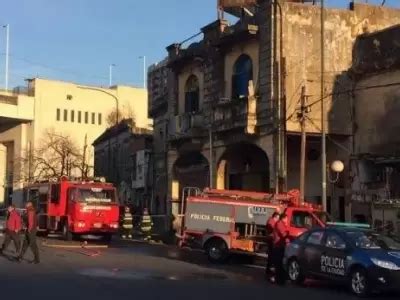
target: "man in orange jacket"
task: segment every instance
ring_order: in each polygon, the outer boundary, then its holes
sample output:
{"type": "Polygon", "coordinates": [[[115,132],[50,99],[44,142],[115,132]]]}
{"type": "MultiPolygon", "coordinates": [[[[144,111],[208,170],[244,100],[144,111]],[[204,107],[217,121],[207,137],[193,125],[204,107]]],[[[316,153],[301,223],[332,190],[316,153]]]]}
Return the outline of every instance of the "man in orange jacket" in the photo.
{"type": "Polygon", "coordinates": [[[6,224],[5,236],[3,244],[1,249],[0,251],[3,255],[3,251],[7,249],[11,241],[11,239],[14,243],[16,252],[18,254],[20,250],[20,240],[19,233],[22,227],[22,223],[20,215],[18,213],[13,205],[10,205],[7,210],[8,210],[8,214],[6,224]]]}
{"type": "Polygon", "coordinates": [[[289,236],[288,219],[287,215],[284,213],[280,216],[280,220],[276,223],[275,228],[273,234],[274,238],[273,247],[274,249],[273,262],[276,269],[276,281],[279,283],[284,283],[285,279],[285,275],[283,265],[283,259],[286,245],[289,243],[289,236]]]}

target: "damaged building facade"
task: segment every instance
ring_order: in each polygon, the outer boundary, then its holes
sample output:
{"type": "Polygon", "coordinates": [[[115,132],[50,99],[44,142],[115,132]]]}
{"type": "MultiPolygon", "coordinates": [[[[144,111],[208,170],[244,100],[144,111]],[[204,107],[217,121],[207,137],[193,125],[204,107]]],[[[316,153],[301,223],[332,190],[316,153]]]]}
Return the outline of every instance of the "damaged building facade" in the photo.
{"type": "MultiPolygon", "coordinates": [[[[155,161],[156,183],[155,189],[161,199],[165,197],[168,211],[178,217],[184,187],[189,187],[267,191],[284,191],[299,187],[300,151],[300,125],[298,117],[301,94],[306,98],[307,112],[306,176],[305,193],[307,199],[314,202],[321,202],[321,48],[320,7],[297,1],[279,1],[280,5],[276,7],[270,0],[259,1],[241,1],[250,5],[245,7],[226,7],[222,9],[218,20],[202,28],[199,35],[182,43],[175,43],[167,47],[168,57],[162,64],[152,66],[149,73],[149,112],[154,121],[154,140],[157,145],[159,162],[155,161]],[[232,26],[223,17],[226,12],[239,18],[232,26]]],[[[358,36],[388,27],[400,21],[399,10],[363,4],[352,4],[349,9],[325,9],[325,59],[324,85],[325,127],[328,135],[327,146],[327,162],[343,160],[346,172],[337,180],[331,180],[328,186],[329,212],[341,219],[350,218],[349,202],[346,198],[345,188],[348,184],[349,161],[353,146],[352,101],[350,90],[354,81],[348,74],[353,62],[353,45],[358,36]]]]}
{"type": "Polygon", "coordinates": [[[354,116],[354,150],[351,160],[350,169],[351,187],[350,192],[352,209],[358,218],[372,223],[381,231],[400,234],[400,138],[399,134],[400,124],[399,116],[400,104],[400,26],[398,25],[373,33],[366,34],[358,38],[354,48],[354,61],[351,71],[355,84],[353,88],[354,116]]]}

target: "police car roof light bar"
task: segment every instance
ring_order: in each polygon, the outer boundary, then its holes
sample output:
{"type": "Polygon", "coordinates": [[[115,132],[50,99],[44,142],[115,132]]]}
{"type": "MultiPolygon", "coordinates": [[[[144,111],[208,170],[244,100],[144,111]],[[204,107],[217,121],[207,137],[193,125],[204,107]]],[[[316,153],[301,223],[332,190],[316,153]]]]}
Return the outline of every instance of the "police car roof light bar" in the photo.
{"type": "Polygon", "coordinates": [[[368,224],[353,223],[339,222],[327,222],[326,225],[331,226],[340,227],[344,227],[361,228],[369,229],[372,227],[368,224]]]}

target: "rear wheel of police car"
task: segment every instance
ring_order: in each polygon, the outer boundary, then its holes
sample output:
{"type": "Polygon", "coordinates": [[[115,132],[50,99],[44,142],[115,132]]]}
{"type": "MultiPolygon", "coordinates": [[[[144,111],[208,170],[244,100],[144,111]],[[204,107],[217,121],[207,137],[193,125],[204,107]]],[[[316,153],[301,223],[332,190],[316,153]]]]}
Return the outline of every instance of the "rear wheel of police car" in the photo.
{"type": "Polygon", "coordinates": [[[299,263],[296,258],[293,258],[289,260],[289,261],[287,269],[288,273],[288,276],[291,282],[296,284],[299,285],[303,284],[303,283],[305,279],[304,275],[299,263]]]}
{"type": "Polygon", "coordinates": [[[369,296],[370,292],[370,288],[368,280],[366,270],[360,267],[356,268],[351,272],[350,277],[350,288],[353,294],[354,294],[360,297],[365,297],[369,296]]]}
{"type": "Polygon", "coordinates": [[[221,239],[217,238],[213,239],[212,239],[207,242],[205,247],[208,258],[210,262],[215,263],[222,263],[226,262],[227,259],[229,254],[228,248],[226,242],[221,239]]]}

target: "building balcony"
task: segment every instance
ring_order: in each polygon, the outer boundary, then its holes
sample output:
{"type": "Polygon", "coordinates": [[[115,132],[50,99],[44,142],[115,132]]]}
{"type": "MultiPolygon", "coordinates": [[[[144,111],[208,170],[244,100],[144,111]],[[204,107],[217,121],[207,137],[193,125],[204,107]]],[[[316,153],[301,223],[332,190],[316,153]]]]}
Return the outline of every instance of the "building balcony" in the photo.
{"type": "Polygon", "coordinates": [[[255,127],[257,124],[256,110],[255,101],[255,97],[250,98],[246,98],[236,99],[219,99],[216,103],[213,108],[213,121],[212,123],[213,127],[213,131],[217,132],[221,132],[233,130],[243,130],[247,133],[251,134],[255,133],[255,127]]]}
{"type": "Polygon", "coordinates": [[[204,117],[202,113],[192,114],[194,113],[187,113],[176,116],[173,116],[169,121],[169,138],[168,136],[169,141],[173,141],[187,138],[191,138],[203,136],[206,134],[206,127],[204,123],[205,121],[204,117]]]}

